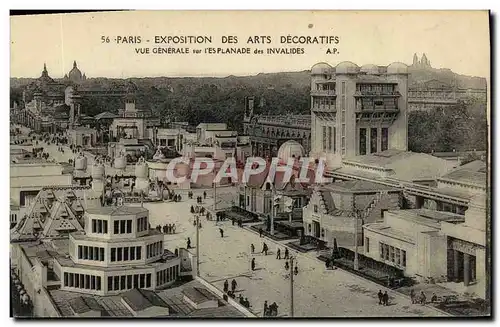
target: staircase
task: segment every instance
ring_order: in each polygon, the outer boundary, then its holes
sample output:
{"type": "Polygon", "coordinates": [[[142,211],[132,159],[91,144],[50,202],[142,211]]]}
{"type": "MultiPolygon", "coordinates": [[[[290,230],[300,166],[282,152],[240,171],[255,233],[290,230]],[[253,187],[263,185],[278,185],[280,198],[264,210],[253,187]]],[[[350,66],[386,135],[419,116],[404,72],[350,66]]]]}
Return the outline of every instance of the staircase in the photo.
{"type": "Polygon", "coordinates": [[[383,191],[376,194],[374,199],[368,204],[364,211],[364,216],[367,217],[370,215],[373,210],[378,204],[382,198],[383,196],[388,195],[388,193],[387,191],[383,191]]]}

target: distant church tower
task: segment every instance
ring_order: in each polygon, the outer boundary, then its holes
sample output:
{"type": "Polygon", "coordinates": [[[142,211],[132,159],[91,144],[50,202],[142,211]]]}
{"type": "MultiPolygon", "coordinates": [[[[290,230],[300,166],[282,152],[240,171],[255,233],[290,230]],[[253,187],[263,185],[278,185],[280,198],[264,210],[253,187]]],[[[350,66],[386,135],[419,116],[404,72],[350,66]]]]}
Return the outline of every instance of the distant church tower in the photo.
{"type": "Polygon", "coordinates": [[[412,66],[417,67],[419,66],[419,62],[417,54],[415,53],[413,57],[413,62],[412,66]]]}
{"type": "Polygon", "coordinates": [[[413,60],[412,67],[417,68],[424,69],[431,68],[430,59],[429,61],[425,53],[423,53],[421,60],[419,60],[417,54],[415,53],[413,57],[413,60]]]}

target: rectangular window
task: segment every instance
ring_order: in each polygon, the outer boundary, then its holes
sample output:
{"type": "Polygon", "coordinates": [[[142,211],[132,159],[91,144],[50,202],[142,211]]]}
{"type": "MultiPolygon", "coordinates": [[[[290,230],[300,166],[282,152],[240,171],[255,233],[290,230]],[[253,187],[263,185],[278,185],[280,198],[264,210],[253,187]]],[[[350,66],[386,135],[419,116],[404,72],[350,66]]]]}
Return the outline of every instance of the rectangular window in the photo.
{"type": "Polygon", "coordinates": [[[118,221],[114,221],[114,234],[119,234],[119,226],[120,222],[118,221]]]}
{"type": "Polygon", "coordinates": [[[401,258],[400,254],[401,250],[397,248],[394,250],[396,251],[395,254],[395,263],[398,265],[402,264],[401,263],[400,258],[401,258]]]}
{"type": "Polygon", "coordinates": [[[93,276],[92,274],[91,279],[91,284],[90,288],[94,290],[96,289],[96,276],[93,276]]]}
{"type": "Polygon", "coordinates": [[[388,128],[382,128],[381,130],[382,134],[381,139],[381,151],[389,150],[388,149],[388,128]]]}
{"type": "Polygon", "coordinates": [[[100,261],[105,261],[105,249],[103,248],[99,248],[100,255],[99,256],[100,261]]]}
{"type": "Polygon", "coordinates": [[[134,280],[133,278],[134,282],[134,286],[132,287],[136,288],[139,288],[139,275],[136,274],[133,276],[134,280]]]}
{"type": "Polygon", "coordinates": [[[79,274],[74,274],[75,282],[75,288],[80,288],[80,278],[79,274]]]}
{"type": "Polygon", "coordinates": [[[99,290],[97,291],[101,290],[101,278],[102,277],[98,276],[96,278],[96,290],[99,290]]]}
{"type": "Polygon", "coordinates": [[[96,219],[92,219],[92,233],[96,233],[97,231],[97,221],[96,219]]]}
{"type": "Polygon", "coordinates": [[[108,233],[108,223],[105,219],[103,222],[103,233],[106,234],[108,233]]]}
{"type": "Polygon", "coordinates": [[[345,94],[346,92],[346,83],[344,82],[342,82],[342,86],[340,87],[342,87],[341,91],[342,89],[342,94],[345,94]]]}
{"type": "Polygon", "coordinates": [[[148,273],[146,276],[146,288],[152,287],[151,286],[151,273],[148,273]]]}
{"type": "Polygon", "coordinates": [[[318,211],[318,205],[314,205],[313,209],[314,207],[314,212],[317,213],[318,211]]]}
{"type": "Polygon", "coordinates": [[[116,260],[116,248],[111,248],[111,262],[115,262],[116,260]]]}
{"type": "Polygon", "coordinates": [[[388,260],[390,259],[390,249],[389,245],[386,244],[385,247],[385,259],[388,260]]]}
{"type": "Polygon", "coordinates": [[[336,153],[336,129],[337,128],[333,127],[333,152],[336,153]]]}
{"type": "Polygon", "coordinates": [[[166,281],[169,282],[171,281],[171,267],[170,267],[166,269],[166,281]]]}
{"type": "Polygon", "coordinates": [[[366,155],[366,128],[360,128],[359,133],[359,154],[362,155],[366,155]]]}
{"type": "Polygon", "coordinates": [[[120,220],[120,233],[123,234],[126,232],[126,221],[124,220],[120,220]]]}
{"type": "Polygon", "coordinates": [[[69,285],[70,287],[74,287],[74,279],[75,277],[73,273],[69,273],[69,285]]]}
{"type": "Polygon", "coordinates": [[[100,252],[99,250],[101,250],[97,247],[94,247],[94,260],[98,261],[102,261],[99,256],[100,252]]]}
{"type": "Polygon", "coordinates": [[[137,246],[136,249],[136,260],[141,260],[142,248],[142,246],[137,246]]]}
{"type": "Polygon", "coordinates": [[[140,286],[138,287],[143,288],[145,287],[145,274],[140,274],[140,286]]]}
{"type": "Polygon", "coordinates": [[[160,280],[161,271],[157,272],[156,273],[156,286],[160,286],[161,284],[161,278],[160,280]]]}
{"type": "Polygon", "coordinates": [[[88,246],[84,246],[83,251],[84,249],[83,258],[87,260],[88,258],[88,246]]]}
{"type": "Polygon", "coordinates": [[[85,289],[90,289],[91,287],[90,279],[90,275],[85,275],[85,289]]]}
{"type": "Polygon", "coordinates": [[[102,233],[103,231],[103,220],[97,220],[97,231],[98,233],[102,233]]]}
{"type": "Polygon", "coordinates": [[[125,290],[126,288],[126,276],[124,275],[122,276],[120,276],[120,290],[125,290]]]}
{"type": "Polygon", "coordinates": [[[401,266],[406,267],[406,251],[402,250],[401,251],[401,266]]]}
{"type": "Polygon", "coordinates": [[[135,247],[130,247],[130,260],[135,260],[135,254],[136,252],[135,247]]]}
{"type": "Polygon", "coordinates": [[[378,144],[377,129],[378,128],[371,128],[371,133],[370,138],[371,136],[370,145],[370,153],[376,153],[378,149],[377,142],[378,144]]]}
{"type": "Polygon", "coordinates": [[[138,218],[137,221],[137,232],[141,232],[142,222],[142,220],[141,222],[142,218],[138,218]]]}
{"type": "Polygon", "coordinates": [[[82,259],[83,257],[83,250],[81,245],[79,245],[78,248],[78,259],[82,259]]]}
{"type": "Polygon", "coordinates": [[[322,126],[322,147],[323,151],[325,151],[327,146],[326,143],[327,145],[327,137],[326,126],[322,126]]]}
{"type": "Polygon", "coordinates": [[[132,281],[133,276],[131,275],[127,275],[127,289],[131,289],[133,288],[132,284],[133,280],[132,281]]]}
{"type": "Polygon", "coordinates": [[[117,290],[121,289],[119,287],[119,283],[120,279],[119,276],[115,276],[113,277],[113,281],[114,287],[113,285],[113,290],[117,290]]]}
{"type": "Polygon", "coordinates": [[[131,232],[132,226],[132,220],[127,220],[126,223],[126,232],[129,233],[133,233],[131,232]]]}
{"type": "Polygon", "coordinates": [[[69,284],[68,279],[69,281],[69,276],[67,272],[64,272],[64,286],[68,286],[69,284]]]}
{"type": "Polygon", "coordinates": [[[370,247],[369,238],[367,237],[365,237],[365,249],[366,253],[369,253],[370,249],[370,247]]]}
{"type": "Polygon", "coordinates": [[[341,98],[341,110],[344,111],[346,110],[346,98],[347,97],[343,96],[341,98]]]}
{"type": "Polygon", "coordinates": [[[123,259],[122,254],[123,248],[119,247],[118,249],[117,247],[117,261],[122,261],[123,259]]]}
{"type": "Polygon", "coordinates": [[[385,258],[384,248],[385,248],[383,243],[379,243],[379,246],[380,258],[383,259],[385,258]]]}
{"type": "Polygon", "coordinates": [[[395,261],[395,250],[393,246],[390,246],[389,252],[390,254],[390,261],[393,262],[395,261]]]}
{"type": "Polygon", "coordinates": [[[328,127],[328,150],[331,151],[332,149],[332,127],[328,127]]]}
{"type": "Polygon", "coordinates": [[[124,247],[123,250],[123,259],[124,261],[128,261],[129,259],[129,247],[124,247]]]}
{"type": "Polygon", "coordinates": [[[148,222],[147,216],[146,218],[145,216],[143,222],[144,226],[143,224],[143,229],[144,231],[149,229],[148,222]]]}
{"type": "Polygon", "coordinates": [[[112,276],[108,276],[107,283],[108,281],[108,286],[107,284],[108,288],[107,286],[108,291],[112,291],[113,290],[112,285],[113,287],[113,278],[112,276]]]}

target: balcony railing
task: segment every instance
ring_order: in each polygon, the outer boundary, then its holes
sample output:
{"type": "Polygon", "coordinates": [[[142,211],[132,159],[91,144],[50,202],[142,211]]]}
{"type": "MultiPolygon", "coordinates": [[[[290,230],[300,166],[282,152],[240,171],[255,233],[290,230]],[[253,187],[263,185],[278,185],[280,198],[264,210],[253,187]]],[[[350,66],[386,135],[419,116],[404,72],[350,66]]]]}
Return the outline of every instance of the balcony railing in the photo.
{"type": "Polygon", "coordinates": [[[336,96],[336,91],[334,90],[312,90],[311,93],[311,95],[316,96],[336,96]]]}
{"type": "Polygon", "coordinates": [[[359,91],[359,90],[355,92],[354,96],[357,97],[398,97],[402,95],[397,91],[382,91],[378,92],[372,91],[359,91]]]}

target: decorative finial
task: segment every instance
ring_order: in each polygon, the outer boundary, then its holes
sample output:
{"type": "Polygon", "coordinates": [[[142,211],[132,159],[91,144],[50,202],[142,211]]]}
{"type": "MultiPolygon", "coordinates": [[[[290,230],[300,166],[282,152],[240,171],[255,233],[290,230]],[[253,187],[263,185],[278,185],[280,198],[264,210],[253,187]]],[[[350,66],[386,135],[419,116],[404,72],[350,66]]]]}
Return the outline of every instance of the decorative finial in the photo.
{"type": "Polygon", "coordinates": [[[77,68],[77,66],[76,59],[73,64],[73,68],[77,68]]]}

